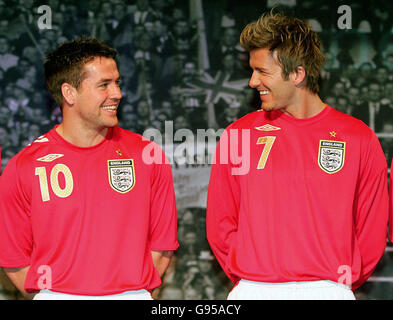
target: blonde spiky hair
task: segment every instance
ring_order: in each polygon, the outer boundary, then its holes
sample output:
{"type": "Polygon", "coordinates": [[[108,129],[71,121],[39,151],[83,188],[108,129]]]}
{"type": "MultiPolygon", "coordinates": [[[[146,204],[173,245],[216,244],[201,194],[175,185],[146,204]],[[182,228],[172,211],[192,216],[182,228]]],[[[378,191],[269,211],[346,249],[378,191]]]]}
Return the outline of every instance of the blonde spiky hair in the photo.
{"type": "Polygon", "coordinates": [[[291,72],[296,72],[298,66],[302,66],[306,72],[306,87],[311,91],[315,93],[319,92],[319,85],[318,83],[320,71],[325,61],[321,48],[321,43],[317,35],[307,23],[297,18],[287,17],[280,13],[273,13],[273,9],[270,13],[264,14],[256,21],[249,23],[243,30],[240,37],[240,42],[243,48],[249,52],[255,49],[266,48],[272,52],[276,52],[278,61],[282,69],[283,78],[287,80],[291,72]]]}

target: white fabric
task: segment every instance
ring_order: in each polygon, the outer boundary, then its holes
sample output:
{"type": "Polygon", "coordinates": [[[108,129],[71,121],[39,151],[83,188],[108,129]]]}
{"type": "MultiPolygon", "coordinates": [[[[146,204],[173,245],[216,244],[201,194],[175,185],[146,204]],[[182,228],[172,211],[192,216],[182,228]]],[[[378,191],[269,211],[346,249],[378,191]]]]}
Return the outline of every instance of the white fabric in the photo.
{"type": "Polygon", "coordinates": [[[350,288],[342,284],[339,284],[332,281],[307,281],[297,282],[275,283],[268,283],[245,280],[240,280],[237,286],[234,287],[228,296],[228,300],[355,300],[355,297],[350,288]]]}
{"type": "Polygon", "coordinates": [[[41,290],[38,294],[34,296],[33,300],[153,300],[152,296],[148,291],[143,289],[144,290],[129,291],[117,294],[100,296],[75,295],[56,292],[48,290],[41,290]]]}

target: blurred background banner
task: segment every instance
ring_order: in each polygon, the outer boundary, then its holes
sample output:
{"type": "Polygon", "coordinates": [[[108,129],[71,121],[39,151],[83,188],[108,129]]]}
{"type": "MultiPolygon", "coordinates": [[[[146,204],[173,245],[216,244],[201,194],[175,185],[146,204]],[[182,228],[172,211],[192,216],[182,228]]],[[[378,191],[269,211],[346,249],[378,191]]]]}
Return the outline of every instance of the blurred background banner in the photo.
{"type": "MultiPolygon", "coordinates": [[[[324,101],[333,107],[360,119],[377,132],[390,167],[393,147],[393,2],[381,0],[374,1],[282,0],[145,0],[111,1],[91,0],[87,1],[65,0],[0,0],[0,141],[3,170],[13,155],[61,121],[61,111],[45,89],[43,73],[43,62],[45,51],[52,50],[61,42],[83,36],[92,36],[102,40],[117,50],[119,68],[123,79],[122,86],[123,97],[119,113],[120,126],[151,138],[162,145],[172,165],[178,206],[180,247],[163,281],[163,286],[154,292],[154,297],[160,299],[225,299],[231,286],[210,251],[205,234],[205,217],[206,197],[212,153],[223,128],[242,116],[259,108],[260,103],[255,91],[247,86],[250,75],[247,53],[240,47],[239,36],[245,25],[275,7],[287,14],[307,20],[321,38],[327,61],[322,72],[320,94],[324,101]],[[198,130],[213,130],[212,139],[208,142],[194,139],[198,130]],[[171,139],[165,139],[167,124],[171,124],[171,139]]],[[[370,280],[355,292],[358,299],[393,299],[393,247],[388,243],[386,252],[370,280]]],[[[0,277],[0,299],[23,299],[2,273],[0,277]]]]}

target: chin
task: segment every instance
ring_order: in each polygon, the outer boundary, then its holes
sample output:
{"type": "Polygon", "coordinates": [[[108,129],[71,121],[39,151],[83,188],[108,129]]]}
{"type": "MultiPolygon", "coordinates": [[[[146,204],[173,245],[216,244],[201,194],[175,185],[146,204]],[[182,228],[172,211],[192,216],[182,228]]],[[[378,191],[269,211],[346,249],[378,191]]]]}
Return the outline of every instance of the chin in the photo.
{"type": "Polygon", "coordinates": [[[274,106],[267,104],[263,104],[262,102],[261,107],[261,109],[265,111],[270,111],[275,110],[274,106]]]}
{"type": "Polygon", "coordinates": [[[106,123],[106,127],[110,128],[113,127],[117,126],[119,122],[117,118],[116,119],[116,120],[109,121],[106,123]]]}

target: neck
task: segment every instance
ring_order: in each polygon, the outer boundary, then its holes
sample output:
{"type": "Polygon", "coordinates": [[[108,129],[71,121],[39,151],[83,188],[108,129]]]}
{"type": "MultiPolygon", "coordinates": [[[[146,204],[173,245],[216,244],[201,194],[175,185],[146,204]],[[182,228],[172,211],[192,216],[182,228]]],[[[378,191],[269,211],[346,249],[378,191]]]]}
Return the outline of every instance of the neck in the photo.
{"type": "Polygon", "coordinates": [[[104,140],[109,129],[105,127],[100,130],[90,130],[86,128],[78,128],[74,126],[69,125],[64,121],[56,128],[56,132],[64,139],[70,143],[76,146],[81,147],[90,147],[94,146],[98,144],[104,140]]]}
{"type": "Polygon", "coordinates": [[[295,118],[300,119],[305,119],[313,117],[319,113],[325,108],[326,104],[322,102],[318,94],[314,94],[307,91],[297,97],[293,103],[282,109],[283,112],[295,118]]]}

